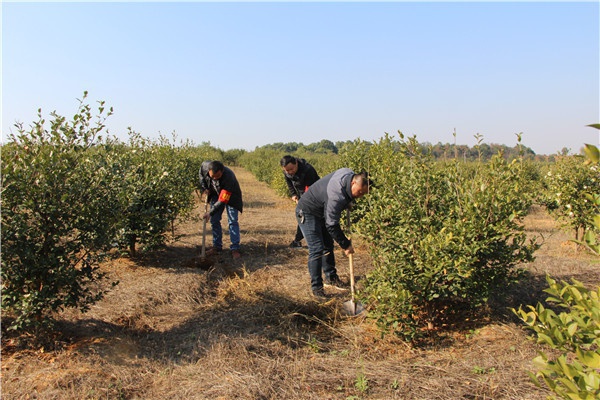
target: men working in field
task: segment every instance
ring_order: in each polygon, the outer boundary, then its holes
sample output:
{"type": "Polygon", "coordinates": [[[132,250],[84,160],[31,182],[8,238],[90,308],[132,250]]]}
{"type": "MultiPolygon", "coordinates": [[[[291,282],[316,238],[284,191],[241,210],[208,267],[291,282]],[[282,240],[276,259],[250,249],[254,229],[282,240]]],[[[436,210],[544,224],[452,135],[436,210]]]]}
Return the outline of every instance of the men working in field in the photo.
{"type": "MultiPolygon", "coordinates": [[[[287,155],[282,158],[280,162],[291,199],[297,203],[301,197],[308,188],[310,186],[320,178],[313,166],[303,159],[297,158],[290,155],[287,155]]],[[[302,231],[298,225],[295,237],[289,246],[292,248],[298,248],[302,247],[301,242],[303,238],[302,231]]]]}
{"type": "Polygon", "coordinates": [[[213,246],[206,254],[215,254],[222,251],[222,229],[221,222],[223,211],[227,211],[231,253],[234,259],[241,257],[240,250],[240,232],[238,220],[238,213],[243,212],[243,204],[241,188],[233,171],[225,166],[219,161],[206,161],[202,163],[200,170],[200,181],[202,193],[207,196],[207,200],[210,204],[210,211],[204,214],[204,219],[208,221],[210,218],[213,240],[213,246]]]}
{"type": "Polygon", "coordinates": [[[343,210],[348,208],[353,200],[361,197],[368,193],[373,184],[366,172],[357,174],[347,167],[335,171],[322,178],[309,187],[297,204],[296,211],[297,220],[307,242],[309,250],[308,263],[308,268],[311,280],[311,289],[313,296],[321,300],[326,298],[323,284],[344,290],[348,285],[341,281],[337,273],[333,248],[335,240],[347,255],[354,254],[354,249],[351,242],[344,233],[341,228],[340,222],[343,210]],[[322,274],[326,275],[324,283],[322,274]]]}

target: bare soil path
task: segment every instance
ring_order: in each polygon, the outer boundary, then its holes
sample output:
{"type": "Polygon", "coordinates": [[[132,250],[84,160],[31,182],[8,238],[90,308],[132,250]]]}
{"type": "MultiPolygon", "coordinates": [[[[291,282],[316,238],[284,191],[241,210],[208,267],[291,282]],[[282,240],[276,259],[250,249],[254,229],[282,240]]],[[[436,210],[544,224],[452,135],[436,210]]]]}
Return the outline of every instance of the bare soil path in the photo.
{"type": "MultiPolygon", "coordinates": [[[[244,194],[245,208],[240,217],[243,257],[235,261],[227,251],[212,259],[211,270],[196,269],[201,241],[201,224],[197,218],[174,227],[179,239],[163,250],[137,259],[122,258],[108,262],[103,267],[119,284],[86,314],[67,310],[60,315],[62,335],[48,341],[46,346],[34,349],[20,349],[17,338],[2,337],[2,399],[390,399],[544,399],[550,393],[533,385],[526,376],[538,348],[519,324],[505,316],[475,323],[468,329],[451,332],[426,348],[412,348],[390,336],[381,337],[370,319],[345,317],[340,313],[342,302],[349,299],[349,293],[335,294],[332,300],[322,305],[309,296],[309,279],[306,265],[307,249],[289,249],[296,227],[293,202],[280,197],[242,168],[234,168],[244,194]]],[[[541,211],[530,218],[549,237],[546,249],[530,267],[542,283],[544,272],[575,277],[592,285],[600,282],[597,265],[571,247],[541,211]]],[[[355,260],[356,275],[361,278],[371,267],[369,257],[359,245],[355,260]]],[[[347,260],[337,248],[336,253],[340,275],[347,279],[347,260]]],[[[523,288],[518,295],[534,297],[544,286],[523,288]]],[[[224,248],[230,244],[224,220],[224,248]]]]}

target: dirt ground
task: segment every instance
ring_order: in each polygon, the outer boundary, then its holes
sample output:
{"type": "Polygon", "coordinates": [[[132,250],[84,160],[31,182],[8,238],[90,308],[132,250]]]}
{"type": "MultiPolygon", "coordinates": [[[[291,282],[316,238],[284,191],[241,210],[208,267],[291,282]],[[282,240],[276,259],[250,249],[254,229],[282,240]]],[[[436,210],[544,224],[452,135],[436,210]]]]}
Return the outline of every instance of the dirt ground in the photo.
{"type": "MultiPolygon", "coordinates": [[[[240,217],[243,257],[234,261],[228,251],[208,260],[209,270],[199,259],[203,225],[197,219],[176,225],[176,234],[182,236],[164,250],[135,259],[123,258],[107,262],[102,268],[120,283],[86,314],[70,310],[60,314],[60,335],[49,337],[44,346],[23,348],[22,339],[2,332],[2,399],[388,399],[545,399],[550,392],[531,383],[527,374],[539,349],[508,309],[524,302],[531,305],[542,299],[546,272],[564,280],[573,277],[590,285],[600,284],[598,261],[575,248],[542,210],[535,210],[525,222],[530,233],[546,237],[536,261],[528,266],[533,278],[509,293],[507,301],[491,305],[489,314],[476,321],[468,321],[424,347],[413,348],[389,335],[382,337],[369,318],[343,316],[340,305],[349,299],[349,293],[332,293],[332,300],[321,304],[310,298],[306,248],[289,249],[296,227],[292,201],[281,198],[243,169],[234,168],[244,193],[245,208],[240,217]]],[[[371,267],[367,252],[359,245],[354,263],[358,284],[371,267]]],[[[338,270],[343,279],[348,279],[348,261],[337,247],[338,270]]],[[[230,245],[225,222],[224,246],[230,245]]],[[[209,231],[206,244],[212,244],[209,231]]]]}

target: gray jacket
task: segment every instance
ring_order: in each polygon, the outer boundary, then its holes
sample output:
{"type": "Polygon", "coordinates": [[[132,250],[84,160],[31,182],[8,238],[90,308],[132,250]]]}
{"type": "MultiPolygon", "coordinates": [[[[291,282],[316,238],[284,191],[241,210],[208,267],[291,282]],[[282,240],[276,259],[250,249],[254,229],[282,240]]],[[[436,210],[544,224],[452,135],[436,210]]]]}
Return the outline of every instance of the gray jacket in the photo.
{"type": "Polygon", "coordinates": [[[351,184],[352,178],[355,173],[349,168],[341,168],[327,175],[311,185],[298,202],[297,210],[301,210],[305,214],[310,214],[324,219],[325,225],[332,238],[339,244],[342,249],[346,249],[351,245],[351,241],[347,238],[342,229],[340,223],[343,211],[348,208],[353,200],[351,192],[351,184]]]}

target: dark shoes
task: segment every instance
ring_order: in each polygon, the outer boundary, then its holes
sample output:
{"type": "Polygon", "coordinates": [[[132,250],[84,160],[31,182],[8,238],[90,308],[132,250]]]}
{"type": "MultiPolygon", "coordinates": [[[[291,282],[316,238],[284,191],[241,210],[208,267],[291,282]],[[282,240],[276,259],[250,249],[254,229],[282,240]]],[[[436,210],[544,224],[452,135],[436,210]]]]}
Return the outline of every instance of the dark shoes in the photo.
{"type": "Polygon", "coordinates": [[[316,300],[321,301],[326,301],[328,298],[323,289],[324,288],[319,288],[321,289],[313,289],[312,291],[312,295],[316,300]]]}
{"type": "MultiPolygon", "coordinates": [[[[350,285],[344,282],[337,276],[330,279],[325,279],[324,284],[325,287],[331,288],[342,291],[347,291],[350,285]]],[[[320,301],[324,301],[328,300],[330,296],[329,296],[324,292],[324,288],[320,288],[318,289],[313,289],[312,294],[314,298],[320,301]]]]}
{"type": "Polygon", "coordinates": [[[296,240],[292,241],[290,245],[288,246],[291,248],[301,248],[303,247],[301,242],[299,241],[294,241],[296,240]]]}
{"type": "MultiPolygon", "coordinates": [[[[220,255],[223,251],[223,249],[218,247],[212,247],[206,251],[206,255],[209,256],[213,256],[220,255]]],[[[242,256],[239,250],[232,250],[231,253],[233,259],[238,259],[242,256]]]]}
{"type": "Polygon", "coordinates": [[[221,253],[222,252],[222,248],[215,247],[209,248],[211,249],[206,250],[206,255],[209,256],[217,255],[221,253]]]}
{"type": "Polygon", "coordinates": [[[343,290],[343,291],[347,290],[351,287],[348,283],[344,282],[337,276],[334,277],[329,279],[326,279],[324,283],[325,287],[330,287],[334,288],[338,290],[343,290]]]}

